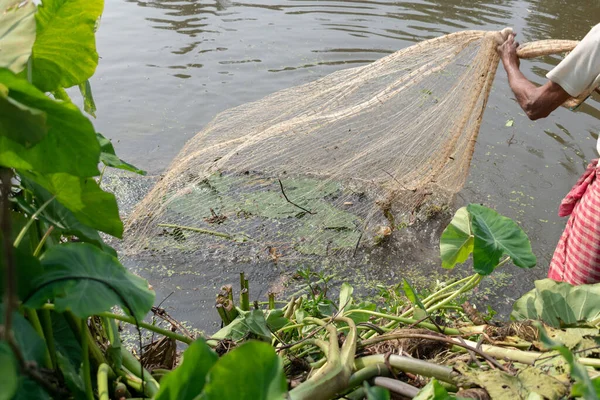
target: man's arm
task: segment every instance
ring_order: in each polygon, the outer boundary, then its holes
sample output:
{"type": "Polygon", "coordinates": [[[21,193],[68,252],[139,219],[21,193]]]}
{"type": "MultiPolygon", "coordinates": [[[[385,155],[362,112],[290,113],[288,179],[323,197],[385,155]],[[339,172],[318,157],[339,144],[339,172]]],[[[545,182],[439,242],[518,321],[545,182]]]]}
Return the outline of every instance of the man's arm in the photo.
{"type": "Polygon", "coordinates": [[[546,117],[568,99],[571,97],[561,86],[549,80],[543,85],[538,87],[528,80],[519,69],[520,63],[517,53],[518,43],[514,41],[515,34],[510,34],[507,40],[497,48],[508,76],[509,84],[516,97],[518,102],[527,115],[531,120],[535,120],[546,117]]]}

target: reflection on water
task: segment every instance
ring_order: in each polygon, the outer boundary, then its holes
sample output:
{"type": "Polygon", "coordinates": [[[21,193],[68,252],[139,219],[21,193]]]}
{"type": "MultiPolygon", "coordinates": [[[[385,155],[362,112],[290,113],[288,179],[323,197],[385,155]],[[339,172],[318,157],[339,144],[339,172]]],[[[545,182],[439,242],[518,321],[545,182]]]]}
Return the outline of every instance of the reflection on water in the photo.
{"type": "MultiPolygon", "coordinates": [[[[98,107],[97,129],[113,139],[121,156],[154,174],[162,172],[186,141],[221,111],[265,96],[278,90],[305,83],[340,69],[363,65],[419,41],[452,32],[469,29],[497,30],[513,25],[521,42],[551,38],[562,39],[581,39],[600,18],[599,1],[533,0],[422,0],[408,1],[328,0],[252,0],[241,2],[230,0],[106,0],[105,11],[98,35],[98,45],[101,61],[92,83],[98,107]]],[[[560,109],[544,120],[532,122],[525,117],[508,88],[504,72],[500,66],[482,125],[469,182],[458,200],[483,202],[518,220],[529,234],[541,266],[533,271],[517,272],[513,290],[518,292],[529,288],[532,279],[544,276],[547,263],[564,224],[556,215],[557,205],[590,160],[597,157],[595,146],[600,124],[600,95],[594,95],[575,112],[560,109]]],[[[522,61],[522,69],[528,78],[540,84],[545,81],[545,74],[561,60],[555,56],[522,61]]]]}

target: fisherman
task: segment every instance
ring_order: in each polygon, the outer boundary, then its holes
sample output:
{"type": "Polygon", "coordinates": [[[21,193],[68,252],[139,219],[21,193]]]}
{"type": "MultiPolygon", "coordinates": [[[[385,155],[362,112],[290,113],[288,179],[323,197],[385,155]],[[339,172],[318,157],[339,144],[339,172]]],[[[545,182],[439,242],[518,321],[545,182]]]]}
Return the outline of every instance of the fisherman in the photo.
{"type": "MultiPolygon", "coordinates": [[[[546,75],[548,81],[543,85],[538,87],[528,80],[519,69],[520,64],[517,52],[519,45],[515,40],[515,35],[511,33],[506,40],[497,49],[507,74],[510,87],[514,93],[519,104],[531,120],[544,118],[571,97],[577,97],[590,93],[600,85],[600,23],[592,29],[567,57],[546,75]]],[[[600,166],[596,159],[591,161],[585,172],[560,204],[559,216],[570,216],[556,248],[550,264],[548,277],[554,280],[567,282],[576,285],[600,282],[600,166]]],[[[600,154],[600,138],[596,148],[600,154]]]]}

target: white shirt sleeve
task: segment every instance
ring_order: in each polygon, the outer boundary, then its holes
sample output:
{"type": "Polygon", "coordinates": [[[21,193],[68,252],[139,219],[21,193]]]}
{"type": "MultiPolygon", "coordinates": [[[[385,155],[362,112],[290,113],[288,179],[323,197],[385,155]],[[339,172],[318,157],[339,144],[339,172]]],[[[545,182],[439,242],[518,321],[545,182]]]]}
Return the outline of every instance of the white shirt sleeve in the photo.
{"type": "Polygon", "coordinates": [[[600,24],[597,24],[583,39],[568,56],[546,75],[548,79],[562,87],[571,97],[576,97],[587,90],[595,88],[600,85],[600,24]]]}

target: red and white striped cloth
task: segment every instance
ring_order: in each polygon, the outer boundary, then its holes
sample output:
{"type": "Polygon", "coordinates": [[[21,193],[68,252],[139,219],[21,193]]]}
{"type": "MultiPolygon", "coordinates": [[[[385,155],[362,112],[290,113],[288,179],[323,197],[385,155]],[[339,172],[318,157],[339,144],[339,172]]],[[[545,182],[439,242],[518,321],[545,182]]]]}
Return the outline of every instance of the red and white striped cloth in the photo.
{"type": "Polygon", "coordinates": [[[559,241],[550,264],[548,277],[554,280],[567,282],[575,285],[596,283],[600,282],[600,180],[596,179],[600,171],[597,158],[589,164],[585,172],[564,199],[559,208],[559,216],[570,216],[563,233],[559,241]]]}

